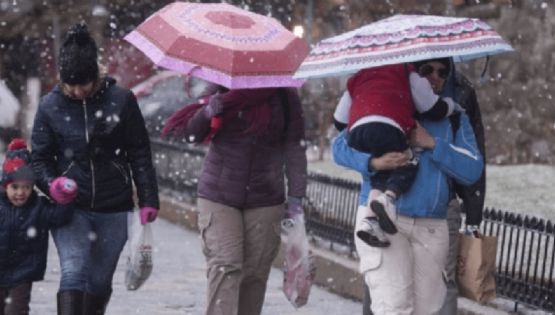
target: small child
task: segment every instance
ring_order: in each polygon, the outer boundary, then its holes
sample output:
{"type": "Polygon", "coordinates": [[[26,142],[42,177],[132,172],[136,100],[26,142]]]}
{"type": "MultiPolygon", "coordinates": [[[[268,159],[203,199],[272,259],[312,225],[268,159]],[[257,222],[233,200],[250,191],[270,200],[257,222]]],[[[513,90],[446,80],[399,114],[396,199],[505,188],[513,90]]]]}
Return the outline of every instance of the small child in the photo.
{"type": "MultiPolygon", "coordinates": [[[[361,70],[348,80],[347,88],[334,115],[342,115],[338,112],[348,110],[348,145],[359,151],[372,154],[373,157],[379,157],[390,152],[406,152],[411,158],[408,164],[390,171],[376,171],[371,177],[372,189],[367,215],[356,235],[370,246],[386,247],[391,244],[384,233],[394,234],[398,231],[386,211],[395,212],[394,201],[401,194],[409,189],[416,175],[418,159],[416,154],[409,148],[408,135],[416,124],[415,117],[436,120],[441,120],[461,108],[452,99],[439,97],[434,91],[426,73],[419,73],[413,64],[396,64],[361,70]]],[[[441,62],[445,67],[441,73],[442,79],[446,79],[449,73],[450,61],[445,57],[441,62]]]]}
{"type": "MultiPolygon", "coordinates": [[[[48,243],[48,232],[51,227],[61,226],[70,220],[73,211],[67,206],[54,204],[44,197],[39,197],[33,189],[34,185],[34,174],[29,164],[31,156],[23,139],[15,139],[9,144],[5,160],[2,166],[0,197],[0,314],[28,314],[32,283],[43,279],[46,267],[48,243]]],[[[77,186],[73,180],[63,177],[58,177],[52,182],[50,189],[58,194],[65,195],[70,203],[77,195],[77,186]]]]}

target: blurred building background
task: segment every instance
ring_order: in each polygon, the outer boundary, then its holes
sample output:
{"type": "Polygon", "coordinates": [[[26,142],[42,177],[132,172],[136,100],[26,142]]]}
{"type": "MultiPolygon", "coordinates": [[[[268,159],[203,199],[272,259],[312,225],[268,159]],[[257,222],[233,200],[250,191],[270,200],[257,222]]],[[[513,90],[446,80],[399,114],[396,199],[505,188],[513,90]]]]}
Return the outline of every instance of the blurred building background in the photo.
{"type": "MultiPolygon", "coordinates": [[[[459,65],[459,69],[469,77],[477,89],[486,127],[488,162],[501,164],[524,163],[553,163],[555,159],[555,80],[553,74],[555,70],[555,4],[553,0],[335,0],[232,0],[228,2],[261,14],[273,16],[290,29],[302,34],[309,43],[350,30],[381,18],[398,13],[421,13],[475,17],[481,18],[495,28],[518,52],[492,58],[483,78],[484,60],[459,65]]],[[[56,56],[62,36],[70,25],[80,21],[86,21],[101,50],[101,61],[123,86],[131,87],[158,71],[149,60],[121,39],[153,12],[172,1],[128,0],[0,0],[0,77],[19,100],[21,108],[15,128],[26,136],[40,95],[44,94],[57,83],[56,56]]],[[[301,89],[304,108],[306,113],[307,135],[311,144],[322,153],[329,144],[332,111],[345,86],[346,78],[309,80],[301,89]]],[[[201,2],[222,2],[218,1],[196,1],[201,2]]],[[[0,137],[5,133],[0,129],[0,137]]]]}

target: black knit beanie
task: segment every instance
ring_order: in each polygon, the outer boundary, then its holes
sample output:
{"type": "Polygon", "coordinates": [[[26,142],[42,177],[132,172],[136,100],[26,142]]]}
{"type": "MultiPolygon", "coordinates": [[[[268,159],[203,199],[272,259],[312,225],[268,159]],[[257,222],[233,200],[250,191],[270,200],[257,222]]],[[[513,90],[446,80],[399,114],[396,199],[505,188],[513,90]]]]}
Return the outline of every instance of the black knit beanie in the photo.
{"type": "Polygon", "coordinates": [[[85,24],[74,24],[66,34],[59,53],[59,73],[62,82],[71,85],[83,85],[97,80],[99,73],[97,58],[97,47],[95,41],[90,35],[85,24]]]}
{"type": "Polygon", "coordinates": [[[18,138],[10,142],[8,149],[5,155],[5,160],[2,165],[2,175],[0,181],[1,186],[5,187],[10,183],[16,180],[25,180],[31,182],[35,181],[34,173],[29,164],[30,162],[30,153],[24,140],[18,138]]]}

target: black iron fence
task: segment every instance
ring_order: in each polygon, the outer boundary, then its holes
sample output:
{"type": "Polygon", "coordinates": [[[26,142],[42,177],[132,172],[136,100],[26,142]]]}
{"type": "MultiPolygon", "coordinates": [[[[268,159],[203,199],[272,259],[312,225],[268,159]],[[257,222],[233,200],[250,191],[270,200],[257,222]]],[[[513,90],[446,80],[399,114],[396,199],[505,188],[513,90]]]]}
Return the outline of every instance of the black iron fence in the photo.
{"type": "Polygon", "coordinates": [[[330,246],[336,244],[347,246],[351,253],[355,253],[355,248],[353,234],[360,187],[359,183],[339,178],[331,177],[327,175],[314,173],[309,173],[307,184],[307,198],[304,199],[303,205],[307,213],[307,231],[312,235],[330,241],[330,246]]]}
{"type": "MultiPolygon", "coordinates": [[[[521,304],[555,313],[555,287],[554,283],[555,263],[555,237],[554,226],[551,221],[493,209],[485,209],[482,230],[485,235],[495,235],[498,239],[497,262],[497,294],[515,301],[515,309],[521,304]]],[[[355,252],[353,233],[360,186],[358,182],[333,177],[323,174],[309,173],[308,179],[307,198],[303,201],[307,214],[307,229],[311,235],[328,241],[330,245],[337,244],[347,247],[351,252],[355,252]]],[[[186,201],[193,202],[196,197],[197,178],[205,151],[184,143],[173,143],[152,139],[152,145],[159,183],[162,187],[176,193],[186,201]]]]}
{"type": "Polygon", "coordinates": [[[555,289],[554,282],[555,260],[555,237],[554,226],[551,221],[493,209],[485,209],[482,227],[484,234],[497,236],[498,241],[496,269],[497,290],[498,294],[515,301],[515,312],[519,303],[555,313],[555,289]]]}

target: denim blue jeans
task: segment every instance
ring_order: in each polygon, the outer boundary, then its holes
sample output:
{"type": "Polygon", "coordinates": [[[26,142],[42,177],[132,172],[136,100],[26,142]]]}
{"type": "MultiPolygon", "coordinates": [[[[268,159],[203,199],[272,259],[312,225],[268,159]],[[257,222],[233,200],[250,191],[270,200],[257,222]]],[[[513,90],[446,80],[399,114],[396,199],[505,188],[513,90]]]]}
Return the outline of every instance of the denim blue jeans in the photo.
{"type": "Polygon", "coordinates": [[[119,257],[127,240],[127,220],[128,212],[106,213],[100,213],[75,209],[72,219],[67,225],[52,230],[53,238],[57,248],[60,261],[61,272],[60,291],[71,290],[79,290],[99,296],[109,296],[112,291],[112,281],[119,257]]]}

